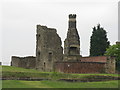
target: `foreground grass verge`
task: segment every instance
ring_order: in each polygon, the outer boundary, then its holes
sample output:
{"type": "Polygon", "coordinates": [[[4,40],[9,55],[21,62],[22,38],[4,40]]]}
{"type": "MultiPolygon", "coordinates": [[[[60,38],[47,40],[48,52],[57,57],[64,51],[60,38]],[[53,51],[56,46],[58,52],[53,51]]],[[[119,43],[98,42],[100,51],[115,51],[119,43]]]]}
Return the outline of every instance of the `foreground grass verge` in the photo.
{"type": "Polygon", "coordinates": [[[86,79],[91,78],[91,77],[96,79],[96,76],[107,76],[118,77],[118,74],[69,74],[54,72],[41,72],[36,70],[30,69],[26,69],[18,67],[9,66],[0,66],[1,67],[2,67],[2,78],[10,78],[8,79],[15,78],[46,78],[51,80],[47,81],[31,81],[15,80],[3,80],[2,85],[3,88],[118,88],[118,80],[110,81],[91,82],[72,82],[58,81],[56,80],[65,79],[63,78],[68,79],[86,79]]]}
{"type": "Polygon", "coordinates": [[[109,81],[95,82],[84,82],[86,83],[82,82],[76,82],[72,83],[74,82],[69,82],[55,81],[29,81],[15,80],[3,80],[2,84],[3,86],[1,87],[6,88],[118,88],[118,82],[117,80],[113,81],[109,81]]]}

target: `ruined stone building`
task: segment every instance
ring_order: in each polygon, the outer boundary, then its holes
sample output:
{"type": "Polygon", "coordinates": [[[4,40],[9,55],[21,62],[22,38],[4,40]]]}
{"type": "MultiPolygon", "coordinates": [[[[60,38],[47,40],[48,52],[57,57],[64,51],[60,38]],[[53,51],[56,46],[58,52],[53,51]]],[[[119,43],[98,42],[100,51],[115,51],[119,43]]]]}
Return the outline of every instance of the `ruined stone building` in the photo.
{"type": "Polygon", "coordinates": [[[53,71],[54,67],[54,62],[61,61],[63,60],[63,49],[61,45],[62,45],[61,39],[57,33],[56,29],[51,28],[47,28],[46,26],[37,25],[37,32],[36,36],[37,40],[36,41],[36,69],[44,71],[53,71]]]}
{"type": "Polygon", "coordinates": [[[53,28],[49,28],[45,26],[37,25],[36,44],[36,57],[28,56],[30,57],[20,57],[12,56],[12,58],[11,65],[14,66],[19,67],[36,69],[40,71],[46,71],[48,72],[53,71],[67,73],[115,73],[115,59],[114,57],[106,56],[88,57],[82,57],[80,54],[80,37],[77,30],[76,25],[76,14],[70,14],[69,17],[68,25],[68,29],[67,36],[64,42],[64,53],[63,55],[63,51],[61,39],[57,33],[57,30],[53,28]]]}

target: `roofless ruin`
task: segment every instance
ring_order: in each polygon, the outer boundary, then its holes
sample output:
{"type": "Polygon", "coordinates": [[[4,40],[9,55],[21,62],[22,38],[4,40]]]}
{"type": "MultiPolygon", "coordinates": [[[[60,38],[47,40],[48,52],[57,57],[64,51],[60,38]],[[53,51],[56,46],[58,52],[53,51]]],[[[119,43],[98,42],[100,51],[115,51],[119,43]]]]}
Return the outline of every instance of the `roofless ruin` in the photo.
{"type": "Polygon", "coordinates": [[[80,54],[80,37],[77,30],[76,25],[76,14],[70,14],[69,16],[67,36],[64,42],[64,53],[63,55],[63,50],[62,43],[61,39],[57,33],[57,30],[53,28],[49,28],[45,26],[37,25],[36,44],[36,55],[34,58],[33,56],[23,57],[12,56],[12,58],[11,65],[14,66],[19,67],[36,69],[42,71],[49,72],[54,71],[66,73],[115,73],[115,59],[114,57],[106,56],[88,57],[82,57],[80,54]]]}

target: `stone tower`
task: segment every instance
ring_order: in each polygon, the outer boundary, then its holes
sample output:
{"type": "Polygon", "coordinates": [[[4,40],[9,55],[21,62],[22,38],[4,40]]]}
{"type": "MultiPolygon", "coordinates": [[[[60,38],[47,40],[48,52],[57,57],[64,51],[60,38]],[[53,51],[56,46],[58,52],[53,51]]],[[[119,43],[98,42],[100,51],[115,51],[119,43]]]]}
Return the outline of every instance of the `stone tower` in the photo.
{"type": "Polygon", "coordinates": [[[69,15],[69,19],[68,28],[67,37],[64,42],[64,59],[65,61],[68,60],[69,57],[69,60],[77,60],[77,55],[79,58],[80,54],[80,40],[78,32],[76,26],[76,14],[71,14],[69,15]]]}
{"type": "Polygon", "coordinates": [[[61,39],[57,33],[56,29],[51,28],[47,28],[46,26],[37,25],[37,29],[36,40],[37,38],[36,43],[36,69],[40,70],[41,71],[47,71],[49,72],[54,70],[54,63],[57,61],[62,61],[63,59],[63,49],[61,45],[62,45],[61,39]]]}

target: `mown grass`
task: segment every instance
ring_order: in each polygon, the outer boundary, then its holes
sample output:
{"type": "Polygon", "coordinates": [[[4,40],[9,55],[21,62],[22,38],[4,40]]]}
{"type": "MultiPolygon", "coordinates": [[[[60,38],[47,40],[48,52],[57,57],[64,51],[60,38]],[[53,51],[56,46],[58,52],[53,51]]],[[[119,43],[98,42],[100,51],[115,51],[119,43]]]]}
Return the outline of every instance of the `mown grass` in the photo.
{"type": "Polygon", "coordinates": [[[2,71],[7,72],[24,72],[35,73],[39,73],[39,71],[32,69],[26,69],[18,67],[11,66],[0,66],[1,67],[2,67],[2,71]]]}
{"type": "Polygon", "coordinates": [[[69,74],[54,72],[41,72],[36,70],[30,69],[26,69],[18,67],[9,66],[0,66],[0,68],[2,67],[2,77],[7,78],[24,78],[28,77],[33,78],[46,78],[51,80],[45,81],[30,81],[14,80],[3,80],[2,83],[2,87],[5,88],[117,88],[118,86],[118,80],[110,81],[93,82],[72,82],[58,81],[56,80],[63,79],[72,79],[70,78],[74,79],[89,78],[89,76],[111,76],[118,77],[118,74],[69,74]]]}
{"type": "Polygon", "coordinates": [[[28,81],[14,80],[4,80],[3,82],[3,86],[1,87],[6,88],[118,88],[118,82],[117,80],[113,81],[109,81],[95,82],[84,82],[86,83],[82,82],[73,82],[75,83],[70,82],[56,81],[28,81]]]}
{"type": "Polygon", "coordinates": [[[32,69],[26,69],[18,67],[10,66],[2,66],[2,76],[5,77],[17,77],[15,78],[22,77],[32,77],[30,78],[35,77],[48,78],[46,77],[50,74],[47,72],[42,72],[32,69]]]}
{"type": "Polygon", "coordinates": [[[18,67],[9,66],[0,66],[1,67],[2,67],[2,76],[6,78],[7,77],[11,78],[12,77],[19,78],[23,78],[27,77],[31,78],[35,77],[33,78],[45,78],[58,80],[56,79],[68,78],[66,79],[71,78],[77,78],[75,79],[80,78],[84,78],[90,76],[98,76],[96,75],[103,76],[111,76],[118,77],[118,74],[69,74],[54,72],[41,72],[36,70],[30,69],[26,69],[18,67]]]}

